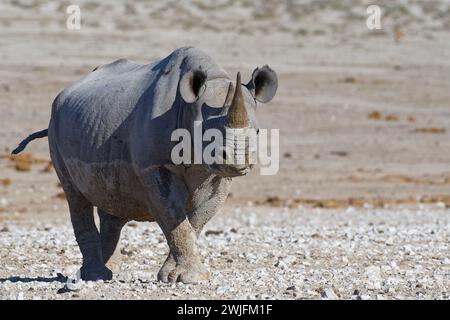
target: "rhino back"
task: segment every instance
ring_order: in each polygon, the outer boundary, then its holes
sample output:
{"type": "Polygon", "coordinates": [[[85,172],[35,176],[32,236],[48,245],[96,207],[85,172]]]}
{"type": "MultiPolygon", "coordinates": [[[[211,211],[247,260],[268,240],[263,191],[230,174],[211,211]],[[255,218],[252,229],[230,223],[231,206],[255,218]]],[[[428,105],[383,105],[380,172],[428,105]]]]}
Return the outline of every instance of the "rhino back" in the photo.
{"type": "Polygon", "coordinates": [[[154,74],[146,72],[146,66],[140,65],[124,60],[119,60],[101,67],[62,91],[54,101],[49,129],[51,137],[58,146],[59,150],[64,158],[74,158],[88,163],[110,161],[121,159],[125,160],[129,159],[129,152],[126,137],[131,126],[133,112],[140,98],[145,91],[147,84],[153,80],[154,74]]]}

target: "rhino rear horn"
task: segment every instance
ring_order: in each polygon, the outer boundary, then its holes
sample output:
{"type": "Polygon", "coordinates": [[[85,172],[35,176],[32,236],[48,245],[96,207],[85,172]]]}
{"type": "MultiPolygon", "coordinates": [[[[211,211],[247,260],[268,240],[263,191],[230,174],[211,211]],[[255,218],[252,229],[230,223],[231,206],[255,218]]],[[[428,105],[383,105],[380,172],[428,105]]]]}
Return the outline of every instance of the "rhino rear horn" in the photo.
{"type": "Polygon", "coordinates": [[[233,85],[230,81],[228,88],[226,98],[223,106],[228,108],[231,105],[233,97],[234,87],[233,89],[233,85]]]}

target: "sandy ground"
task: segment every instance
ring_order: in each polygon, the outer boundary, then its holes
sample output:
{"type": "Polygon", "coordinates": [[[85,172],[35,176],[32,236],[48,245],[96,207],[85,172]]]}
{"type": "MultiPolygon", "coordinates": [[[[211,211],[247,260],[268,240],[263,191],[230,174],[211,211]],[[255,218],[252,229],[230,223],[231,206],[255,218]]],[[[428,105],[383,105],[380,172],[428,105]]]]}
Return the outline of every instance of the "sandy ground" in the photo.
{"type": "MultiPolygon", "coordinates": [[[[446,1],[378,1],[383,8],[382,31],[370,31],[365,26],[367,2],[361,1],[292,1],[270,2],[240,1],[173,1],[127,2],[14,0],[0,2],[0,227],[10,230],[2,233],[0,298],[15,298],[20,290],[25,297],[53,295],[61,283],[50,282],[56,271],[65,274],[64,258],[74,265],[79,260],[68,218],[68,214],[54,171],[48,167],[48,147],[45,138],[29,146],[30,157],[13,161],[7,155],[24,136],[47,126],[52,100],[59,91],[100,64],[123,58],[146,63],[162,58],[179,46],[194,45],[206,51],[233,76],[239,70],[247,80],[255,67],[268,64],[279,73],[279,91],[272,102],[259,108],[258,115],[262,127],[280,129],[280,170],[276,176],[260,176],[257,169],[250,176],[236,180],[225,210],[224,233],[204,238],[202,245],[217,275],[209,286],[191,287],[196,297],[206,297],[218,289],[217,297],[320,297],[320,288],[333,290],[340,298],[351,298],[352,288],[373,298],[380,294],[387,298],[448,297],[448,236],[448,207],[450,203],[450,110],[448,104],[450,100],[450,8],[446,1]],[[425,252],[403,265],[392,257],[401,272],[394,292],[385,292],[384,285],[371,291],[364,282],[355,283],[352,274],[362,277],[366,267],[383,268],[391,262],[387,256],[379,261],[373,255],[362,259],[357,251],[347,253],[355,268],[333,282],[321,273],[344,266],[322,256],[315,278],[308,284],[306,270],[314,269],[315,261],[312,257],[307,267],[301,260],[280,274],[274,264],[279,256],[305,254],[310,240],[329,252],[344,233],[339,223],[345,224],[347,218],[359,221],[350,231],[362,235],[361,245],[366,249],[395,251],[406,245],[412,246],[411,251],[425,252]],[[364,239],[366,231],[387,242],[386,234],[376,234],[377,220],[369,227],[372,216],[379,216],[396,229],[393,246],[364,239]],[[279,287],[247,292],[236,272],[240,270],[242,277],[257,277],[259,267],[264,269],[259,279],[279,279],[279,287]],[[242,207],[256,219],[255,235],[228,232],[234,222],[238,231],[245,218],[232,210],[242,207]],[[268,241],[266,256],[257,263],[247,262],[248,247],[258,247],[257,237],[278,237],[268,241]],[[68,30],[65,26],[67,5],[80,4],[82,16],[81,30],[68,30]],[[222,247],[229,237],[239,237],[239,246],[233,246],[232,257],[215,258],[220,254],[207,243],[212,237],[222,247]],[[445,278],[417,288],[408,281],[417,276],[415,266],[420,267],[426,279],[445,278]],[[411,227],[424,237],[421,241],[409,243],[407,235],[411,227]],[[60,250],[71,252],[72,258],[62,254],[59,267],[49,267],[60,250]],[[315,231],[335,227],[329,236],[308,239],[315,231]],[[25,250],[28,263],[18,260],[14,250],[25,250]],[[326,211],[316,214],[313,207],[332,207],[329,220],[326,211]],[[230,286],[240,284],[244,287],[219,290],[221,279],[230,286]],[[299,242],[294,245],[283,229],[284,225],[299,242]],[[17,276],[27,278],[8,284],[5,279],[17,276]],[[295,286],[290,295],[284,293],[289,286],[295,286]],[[39,276],[45,281],[30,281],[39,276]],[[347,212],[349,206],[358,211],[347,212]]],[[[152,297],[159,290],[165,298],[186,295],[185,289],[168,288],[152,282],[165,250],[161,242],[153,260],[145,256],[148,249],[141,244],[161,237],[154,226],[140,225],[127,231],[123,241],[143,254],[131,255],[125,266],[139,270],[143,259],[149,259],[150,281],[143,284],[145,293],[136,297],[152,297]],[[159,236],[143,238],[147,228],[159,236]]],[[[104,297],[122,297],[119,289],[140,281],[140,275],[103,289],[104,297]]],[[[78,297],[99,297],[87,292],[78,297]]]]}

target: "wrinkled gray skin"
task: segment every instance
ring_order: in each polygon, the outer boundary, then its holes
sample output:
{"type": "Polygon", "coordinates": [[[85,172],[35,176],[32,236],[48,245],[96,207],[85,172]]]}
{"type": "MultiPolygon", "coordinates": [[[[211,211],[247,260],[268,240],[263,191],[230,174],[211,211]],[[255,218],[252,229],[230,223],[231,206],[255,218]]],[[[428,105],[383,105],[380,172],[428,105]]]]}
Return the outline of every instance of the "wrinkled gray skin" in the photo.
{"type": "MultiPolygon", "coordinates": [[[[195,48],[180,48],[161,61],[146,65],[137,64],[123,59],[101,66],[60,93],[54,101],[48,132],[50,154],[58,177],[66,194],[75,235],[83,257],[81,276],[84,280],[111,279],[121,229],[129,220],[146,221],[156,221],[163,231],[171,251],[158,274],[158,280],[169,282],[194,283],[209,278],[209,272],[202,263],[197,247],[196,241],[204,226],[223,204],[229,192],[232,177],[246,175],[250,166],[226,165],[174,165],[170,158],[172,147],[178,142],[171,142],[171,133],[178,128],[192,129],[194,120],[203,121],[203,127],[223,129],[227,123],[227,94],[231,81],[227,74],[207,55],[195,48]],[[99,232],[94,222],[93,206],[98,208],[100,227],[99,232]]],[[[248,118],[248,127],[258,128],[255,116],[256,101],[268,102],[275,94],[277,82],[276,75],[268,66],[255,70],[249,84],[241,86],[248,118]]]]}

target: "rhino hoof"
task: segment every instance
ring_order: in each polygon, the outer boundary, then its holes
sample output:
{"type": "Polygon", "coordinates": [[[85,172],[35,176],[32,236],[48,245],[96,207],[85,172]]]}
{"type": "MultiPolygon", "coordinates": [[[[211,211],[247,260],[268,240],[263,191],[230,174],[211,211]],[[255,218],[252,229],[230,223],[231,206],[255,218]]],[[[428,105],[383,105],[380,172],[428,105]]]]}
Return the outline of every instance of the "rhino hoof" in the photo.
{"type": "Polygon", "coordinates": [[[209,280],[209,271],[201,264],[197,264],[192,266],[185,266],[181,265],[177,266],[168,274],[167,281],[171,283],[181,282],[187,284],[192,284],[209,280]]]}
{"type": "Polygon", "coordinates": [[[104,281],[111,280],[113,275],[111,270],[106,267],[100,268],[96,268],[82,267],[80,270],[81,279],[85,281],[93,281],[102,280],[104,281]]]}
{"type": "Polygon", "coordinates": [[[158,273],[157,277],[158,281],[167,282],[165,283],[169,282],[168,277],[172,270],[175,269],[176,265],[176,263],[172,255],[170,253],[169,255],[161,268],[158,273]]]}

